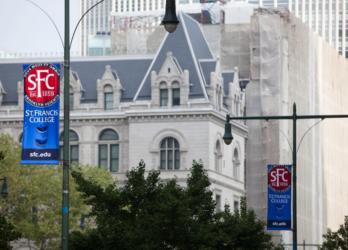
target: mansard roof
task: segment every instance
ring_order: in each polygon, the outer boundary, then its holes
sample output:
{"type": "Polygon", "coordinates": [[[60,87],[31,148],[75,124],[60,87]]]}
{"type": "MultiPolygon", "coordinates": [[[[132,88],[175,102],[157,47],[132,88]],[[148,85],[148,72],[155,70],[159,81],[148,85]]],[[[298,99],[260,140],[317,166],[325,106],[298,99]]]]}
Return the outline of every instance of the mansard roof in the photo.
{"type": "MultiPolygon", "coordinates": [[[[97,98],[97,91],[96,89],[97,79],[101,79],[105,71],[105,66],[110,65],[112,69],[117,71],[117,74],[124,88],[121,101],[127,101],[132,100],[151,62],[151,58],[118,58],[120,57],[110,58],[107,57],[102,59],[88,58],[76,60],[72,59],[71,65],[71,69],[73,72],[73,76],[80,79],[84,92],[83,98],[82,102],[96,102],[97,98]]],[[[3,104],[13,104],[17,103],[18,96],[17,93],[17,84],[19,81],[23,81],[22,63],[14,62],[16,63],[0,63],[0,79],[7,94],[3,98],[3,104]]],[[[58,60],[46,60],[46,62],[53,62],[60,63],[58,60]]],[[[33,61],[32,63],[37,63],[40,61],[33,61]]],[[[63,73],[60,77],[63,78],[63,73]]]]}
{"type": "Polygon", "coordinates": [[[206,85],[210,85],[211,77],[211,72],[214,72],[216,67],[216,60],[210,60],[206,61],[200,61],[201,72],[203,73],[204,81],[206,85]]]}
{"type": "MultiPolygon", "coordinates": [[[[105,66],[110,65],[112,71],[117,73],[114,79],[118,78],[123,87],[121,101],[126,101],[146,99],[151,99],[151,71],[159,72],[166,58],[168,52],[171,52],[175,61],[180,69],[189,71],[190,94],[190,98],[203,98],[208,99],[206,87],[210,85],[211,79],[211,72],[215,71],[217,62],[213,56],[205,39],[199,23],[188,15],[180,13],[179,18],[180,22],[175,32],[166,35],[156,55],[148,56],[119,56],[96,58],[96,57],[73,59],[71,61],[71,69],[73,72],[73,77],[80,80],[83,91],[84,89],[82,102],[97,102],[97,89],[96,91],[97,80],[102,78],[105,71],[105,66]]],[[[17,89],[17,83],[23,80],[22,63],[40,63],[43,61],[35,60],[27,61],[14,59],[14,61],[6,61],[0,62],[0,79],[6,92],[3,98],[3,104],[13,104],[17,103],[18,96],[17,89]]],[[[223,73],[225,94],[228,94],[228,83],[233,81],[233,73],[223,73]]],[[[49,60],[45,59],[45,62],[50,62],[61,63],[62,58],[49,60]]]]}
{"type": "Polygon", "coordinates": [[[180,22],[175,32],[167,34],[156,55],[152,62],[150,67],[134,99],[134,100],[141,99],[150,99],[151,95],[151,72],[154,71],[159,72],[168,52],[171,52],[183,70],[189,70],[189,81],[191,85],[190,90],[190,97],[201,97],[208,98],[206,92],[204,78],[199,66],[199,60],[204,59],[208,59],[213,60],[213,56],[204,37],[199,23],[184,13],[179,13],[179,20],[180,22]]]}
{"type": "Polygon", "coordinates": [[[73,61],[71,64],[71,69],[78,72],[79,77],[83,86],[85,90],[84,97],[84,101],[88,102],[92,102],[97,100],[97,92],[96,87],[97,79],[101,79],[105,71],[105,66],[110,65],[112,70],[116,71],[122,85],[124,89],[122,95],[121,101],[128,101],[132,100],[150,64],[151,59],[130,59],[122,59],[117,58],[113,59],[93,61],[73,61]]]}

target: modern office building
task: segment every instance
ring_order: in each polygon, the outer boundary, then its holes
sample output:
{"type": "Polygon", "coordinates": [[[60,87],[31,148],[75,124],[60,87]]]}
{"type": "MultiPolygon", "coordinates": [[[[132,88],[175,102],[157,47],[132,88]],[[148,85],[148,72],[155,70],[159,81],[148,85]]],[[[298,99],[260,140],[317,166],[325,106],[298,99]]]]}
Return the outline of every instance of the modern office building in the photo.
{"type": "Polygon", "coordinates": [[[348,0],[249,0],[248,2],[256,5],[262,7],[286,8],[305,23],[307,23],[311,29],[317,33],[323,38],[341,54],[348,58],[348,34],[347,30],[348,26],[348,0]]]}
{"type": "MultiPolygon", "coordinates": [[[[90,44],[90,39],[95,39],[99,41],[92,41],[94,44],[101,40],[105,41],[106,40],[110,40],[110,28],[111,20],[110,15],[112,8],[112,1],[105,1],[99,4],[94,8],[86,15],[84,17],[81,21],[81,53],[83,57],[90,54],[89,48],[90,44]]],[[[81,0],[81,16],[91,7],[99,2],[98,0],[81,0]]],[[[107,50],[101,47],[98,53],[98,56],[100,51],[103,52],[107,52],[107,50]]],[[[104,53],[100,55],[105,55],[104,53]]]]}
{"type": "MultiPolygon", "coordinates": [[[[134,34],[133,29],[138,30],[143,30],[143,32],[136,32],[139,37],[143,36],[147,37],[151,33],[153,33],[155,27],[158,27],[165,11],[165,0],[108,0],[98,5],[82,19],[81,26],[81,56],[92,55],[92,56],[101,55],[105,55],[125,53],[138,54],[145,49],[125,49],[113,48],[110,43],[113,39],[111,37],[111,31],[117,32],[113,37],[121,40],[118,44],[122,43],[122,39],[126,39],[134,34]]],[[[198,15],[202,17],[209,16],[209,20],[214,23],[218,23],[220,19],[220,1],[210,0],[203,1],[195,0],[177,0],[177,10],[192,14],[198,15]]],[[[92,6],[99,2],[96,0],[81,0],[81,15],[87,11],[92,6]]],[[[151,49],[150,53],[154,52],[151,49]]]]}

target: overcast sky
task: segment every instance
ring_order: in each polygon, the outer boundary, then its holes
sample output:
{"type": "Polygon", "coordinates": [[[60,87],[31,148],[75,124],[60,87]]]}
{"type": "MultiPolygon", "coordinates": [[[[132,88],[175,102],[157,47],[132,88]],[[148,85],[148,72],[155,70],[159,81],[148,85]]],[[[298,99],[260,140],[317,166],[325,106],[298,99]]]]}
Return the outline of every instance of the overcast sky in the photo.
{"type": "MultiPolygon", "coordinates": [[[[0,39],[0,51],[15,53],[26,53],[30,52],[41,53],[63,53],[63,48],[57,32],[49,20],[49,19],[40,9],[29,2],[30,0],[0,0],[0,30],[1,34],[0,39]]],[[[36,3],[49,14],[56,24],[63,39],[64,39],[64,0],[31,0],[36,3]]],[[[81,0],[70,0],[70,23],[72,27],[70,29],[70,37],[80,15],[79,4],[81,0]]],[[[79,33],[74,37],[72,52],[79,50],[79,33]]]]}

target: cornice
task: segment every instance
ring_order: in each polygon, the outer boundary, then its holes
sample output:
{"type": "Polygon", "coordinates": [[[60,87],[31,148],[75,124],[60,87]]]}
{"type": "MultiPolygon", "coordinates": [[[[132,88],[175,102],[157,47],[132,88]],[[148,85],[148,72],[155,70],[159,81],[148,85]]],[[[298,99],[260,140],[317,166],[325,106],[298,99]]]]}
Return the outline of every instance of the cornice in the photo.
{"type": "MultiPolygon", "coordinates": [[[[90,123],[94,125],[103,125],[107,124],[118,125],[124,124],[128,122],[152,122],[168,120],[169,121],[210,121],[220,125],[225,124],[225,112],[220,112],[211,108],[180,108],[176,109],[159,109],[137,110],[130,110],[122,112],[119,111],[115,112],[85,112],[71,113],[70,120],[71,124],[75,126],[83,126],[87,123],[90,123]]],[[[17,115],[5,116],[0,118],[0,127],[19,126],[23,124],[23,117],[22,113],[17,115]]],[[[232,128],[234,132],[246,137],[247,135],[247,126],[241,122],[232,121],[232,128]]],[[[60,122],[63,122],[63,117],[61,114],[60,118],[60,122]]]]}

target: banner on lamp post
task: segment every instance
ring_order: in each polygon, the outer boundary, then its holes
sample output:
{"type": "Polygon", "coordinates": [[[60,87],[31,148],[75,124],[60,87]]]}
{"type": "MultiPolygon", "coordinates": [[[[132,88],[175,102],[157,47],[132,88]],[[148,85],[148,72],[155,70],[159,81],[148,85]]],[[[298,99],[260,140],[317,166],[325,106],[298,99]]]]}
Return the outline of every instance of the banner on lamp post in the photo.
{"type": "Polygon", "coordinates": [[[59,114],[60,94],[59,90],[60,76],[60,64],[55,64],[42,63],[38,64],[23,64],[24,86],[24,118],[22,142],[22,157],[21,164],[59,164],[59,114]]]}
{"type": "Polygon", "coordinates": [[[268,201],[267,224],[267,230],[291,230],[291,192],[292,174],[291,169],[292,165],[287,165],[271,164],[267,166],[268,172],[268,192],[267,197],[268,201]]]}

